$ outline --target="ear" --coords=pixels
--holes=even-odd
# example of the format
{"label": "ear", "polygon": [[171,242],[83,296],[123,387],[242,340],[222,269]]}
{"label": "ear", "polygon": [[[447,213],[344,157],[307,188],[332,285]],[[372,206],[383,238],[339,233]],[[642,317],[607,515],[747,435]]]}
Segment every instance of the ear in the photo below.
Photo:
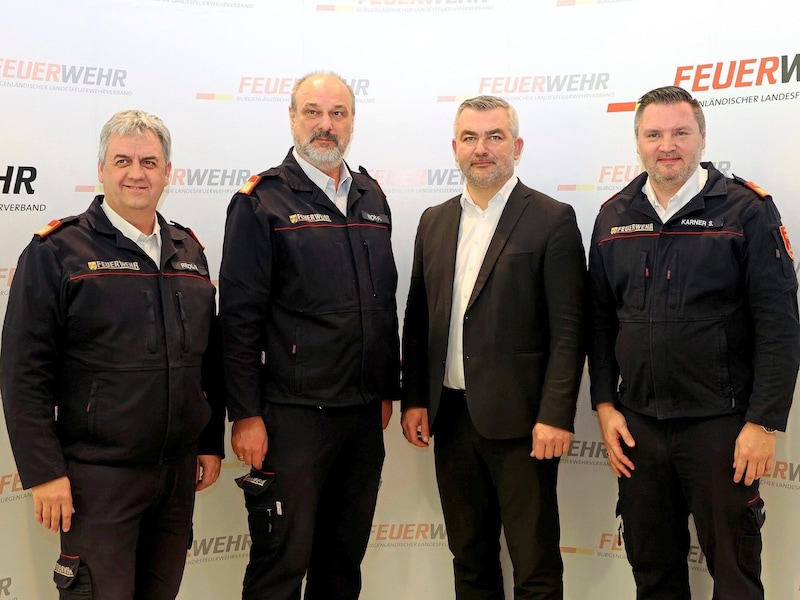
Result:
{"label": "ear", "polygon": [[169,184],[172,166],[171,162],[166,165],[165,174],[165,181],[168,186]]}
{"label": "ear", "polygon": [[517,137],[515,141],[514,146],[514,159],[516,162],[520,158],[524,145],[524,141],[521,137]]}
{"label": "ear", "polygon": [[98,172],[98,181],[103,184],[103,163],[99,162],[98,163],[98,168],[97,166]]}

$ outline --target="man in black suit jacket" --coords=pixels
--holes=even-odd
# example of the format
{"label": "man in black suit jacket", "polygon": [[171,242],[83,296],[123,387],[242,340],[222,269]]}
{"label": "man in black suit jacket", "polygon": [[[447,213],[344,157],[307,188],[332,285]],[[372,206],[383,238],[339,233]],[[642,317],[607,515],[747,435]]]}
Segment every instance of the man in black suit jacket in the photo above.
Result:
{"label": "man in black suit jacket", "polygon": [[454,563],[456,600],[502,600],[504,596],[499,551],[502,524],[514,569],[514,599],[560,599],[563,595],[556,489],[558,458],[568,450],[584,359],[581,335],[585,256],[573,209],[521,184],[513,172],[523,147],[516,110],[499,97],[481,96],[463,102],[456,114],[453,149],[466,183],[463,194],[425,211],[418,227],[403,335],[403,433],[412,445],[425,447],[434,433],[437,480]]}

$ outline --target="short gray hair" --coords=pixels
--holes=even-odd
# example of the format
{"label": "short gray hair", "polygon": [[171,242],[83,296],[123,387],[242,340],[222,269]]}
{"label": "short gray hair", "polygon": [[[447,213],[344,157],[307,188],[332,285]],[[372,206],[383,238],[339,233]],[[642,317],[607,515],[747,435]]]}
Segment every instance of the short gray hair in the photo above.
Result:
{"label": "short gray hair", "polygon": [[502,98],[488,95],[481,95],[466,100],[462,102],[457,111],[454,121],[454,135],[457,136],[457,123],[459,115],[466,109],[471,109],[477,111],[486,111],[498,108],[502,108],[506,109],[508,116],[510,132],[515,139],[519,137],[519,118],[517,112],[512,105]]}
{"label": "short gray hair", "polygon": [[702,106],[685,89],[675,86],[664,86],[666,87],[657,88],[646,93],[639,99],[634,121],[634,133],[638,138],[638,131],[644,109],[651,104],[669,105],[678,104],[684,102],[690,104],[699,127],[700,134],[704,136],[706,129],[706,125]]}
{"label": "short gray hair", "polygon": [[355,115],[355,95],[353,90],[349,83],[339,74],[332,71],[317,70],[309,73],[296,80],[291,92],[290,101],[291,108],[294,113],[297,109],[296,93],[301,84],[308,80],[308,79],[320,76],[329,76],[341,82],[347,89],[351,98],[351,109],[352,115]]}
{"label": "short gray hair", "polygon": [[171,162],[171,134],[159,117],[134,109],[130,109],[117,112],[106,122],[101,131],[100,136],[98,157],[99,163],[104,163],[110,139],[112,135],[116,134],[122,137],[133,135],[143,136],[149,131],[154,133],[161,143],[166,165]]}

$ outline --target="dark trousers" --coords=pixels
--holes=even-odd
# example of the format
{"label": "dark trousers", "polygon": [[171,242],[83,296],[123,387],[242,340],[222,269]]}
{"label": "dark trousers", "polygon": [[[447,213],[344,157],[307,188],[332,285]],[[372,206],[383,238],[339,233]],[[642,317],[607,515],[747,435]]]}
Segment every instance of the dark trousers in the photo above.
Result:
{"label": "dark trousers", "polygon": [[625,450],[635,465],[632,478],[619,478],[619,511],[622,517],[624,543],[636,583],[638,600],[686,600],[690,598],[687,558],[690,548],[688,516],[693,515],[699,541],[709,572],[714,579],[713,600],[762,600],[765,594],[760,580],[761,528],[765,517],[764,503],[759,494],[757,480],[750,486],[733,483],[733,461],[735,440],[745,423],[740,415],[709,418],[659,420],[622,409],[636,445]]}
{"label": "dark trousers", "polygon": [[560,600],[563,596],[563,568],[559,545],[560,530],[556,491],[558,460],[538,460],[530,456],[532,439],[491,440],[484,438],[475,430],[462,395],[445,389],[437,418],[434,445],[436,473],[450,548],[454,558],[456,600],[503,600],[504,592],[500,560],[500,537],[502,525],[514,571],[514,599]]}
{"label": "dark trousers", "polygon": [[[67,464],[75,511],[70,531],[61,533],[62,564],[65,560],[79,560],[84,567],[69,589],[60,591],[60,598],[92,598],[96,600],[174,600],[179,590],[191,536],[197,463],[196,456],[192,454],[179,463],[152,467],[125,467],[94,465],[71,462]],[[91,596],[85,593],[90,586],[92,591]]]}
{"label": "dark trousers", "polygon": [[252,545],[243,585],[243,600],[300,600],[303,577],[306,576],[305,600],[356,600],[361,588],[360,564],[367,548],[376,502],[384,454],[380,401],[363,407],[329,409],[271,404],[267,406],[264,417],[268,434],[268,450],[263,469],[275,474],[274,483],[260,496],[245,495]]}

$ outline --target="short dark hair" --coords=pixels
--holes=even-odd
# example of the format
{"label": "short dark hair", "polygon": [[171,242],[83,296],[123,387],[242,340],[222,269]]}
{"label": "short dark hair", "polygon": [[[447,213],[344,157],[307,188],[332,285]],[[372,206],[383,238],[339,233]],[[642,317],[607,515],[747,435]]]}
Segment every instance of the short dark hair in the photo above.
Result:
{"label": "short dark hair", "polygon": [[638,136],[638,131],[644,109],[651,104],[662,104],[666,105],[677,104],[684,102],[690,104],[698,124],[701,135],[705,134],[706,127],[705,120],[702,108],[698,101],[691,96],[687,91],[682,88],[675,86],[666,86],[651,90],[645,94],[639,99],[634,121],[634,131],[636,136]]}

